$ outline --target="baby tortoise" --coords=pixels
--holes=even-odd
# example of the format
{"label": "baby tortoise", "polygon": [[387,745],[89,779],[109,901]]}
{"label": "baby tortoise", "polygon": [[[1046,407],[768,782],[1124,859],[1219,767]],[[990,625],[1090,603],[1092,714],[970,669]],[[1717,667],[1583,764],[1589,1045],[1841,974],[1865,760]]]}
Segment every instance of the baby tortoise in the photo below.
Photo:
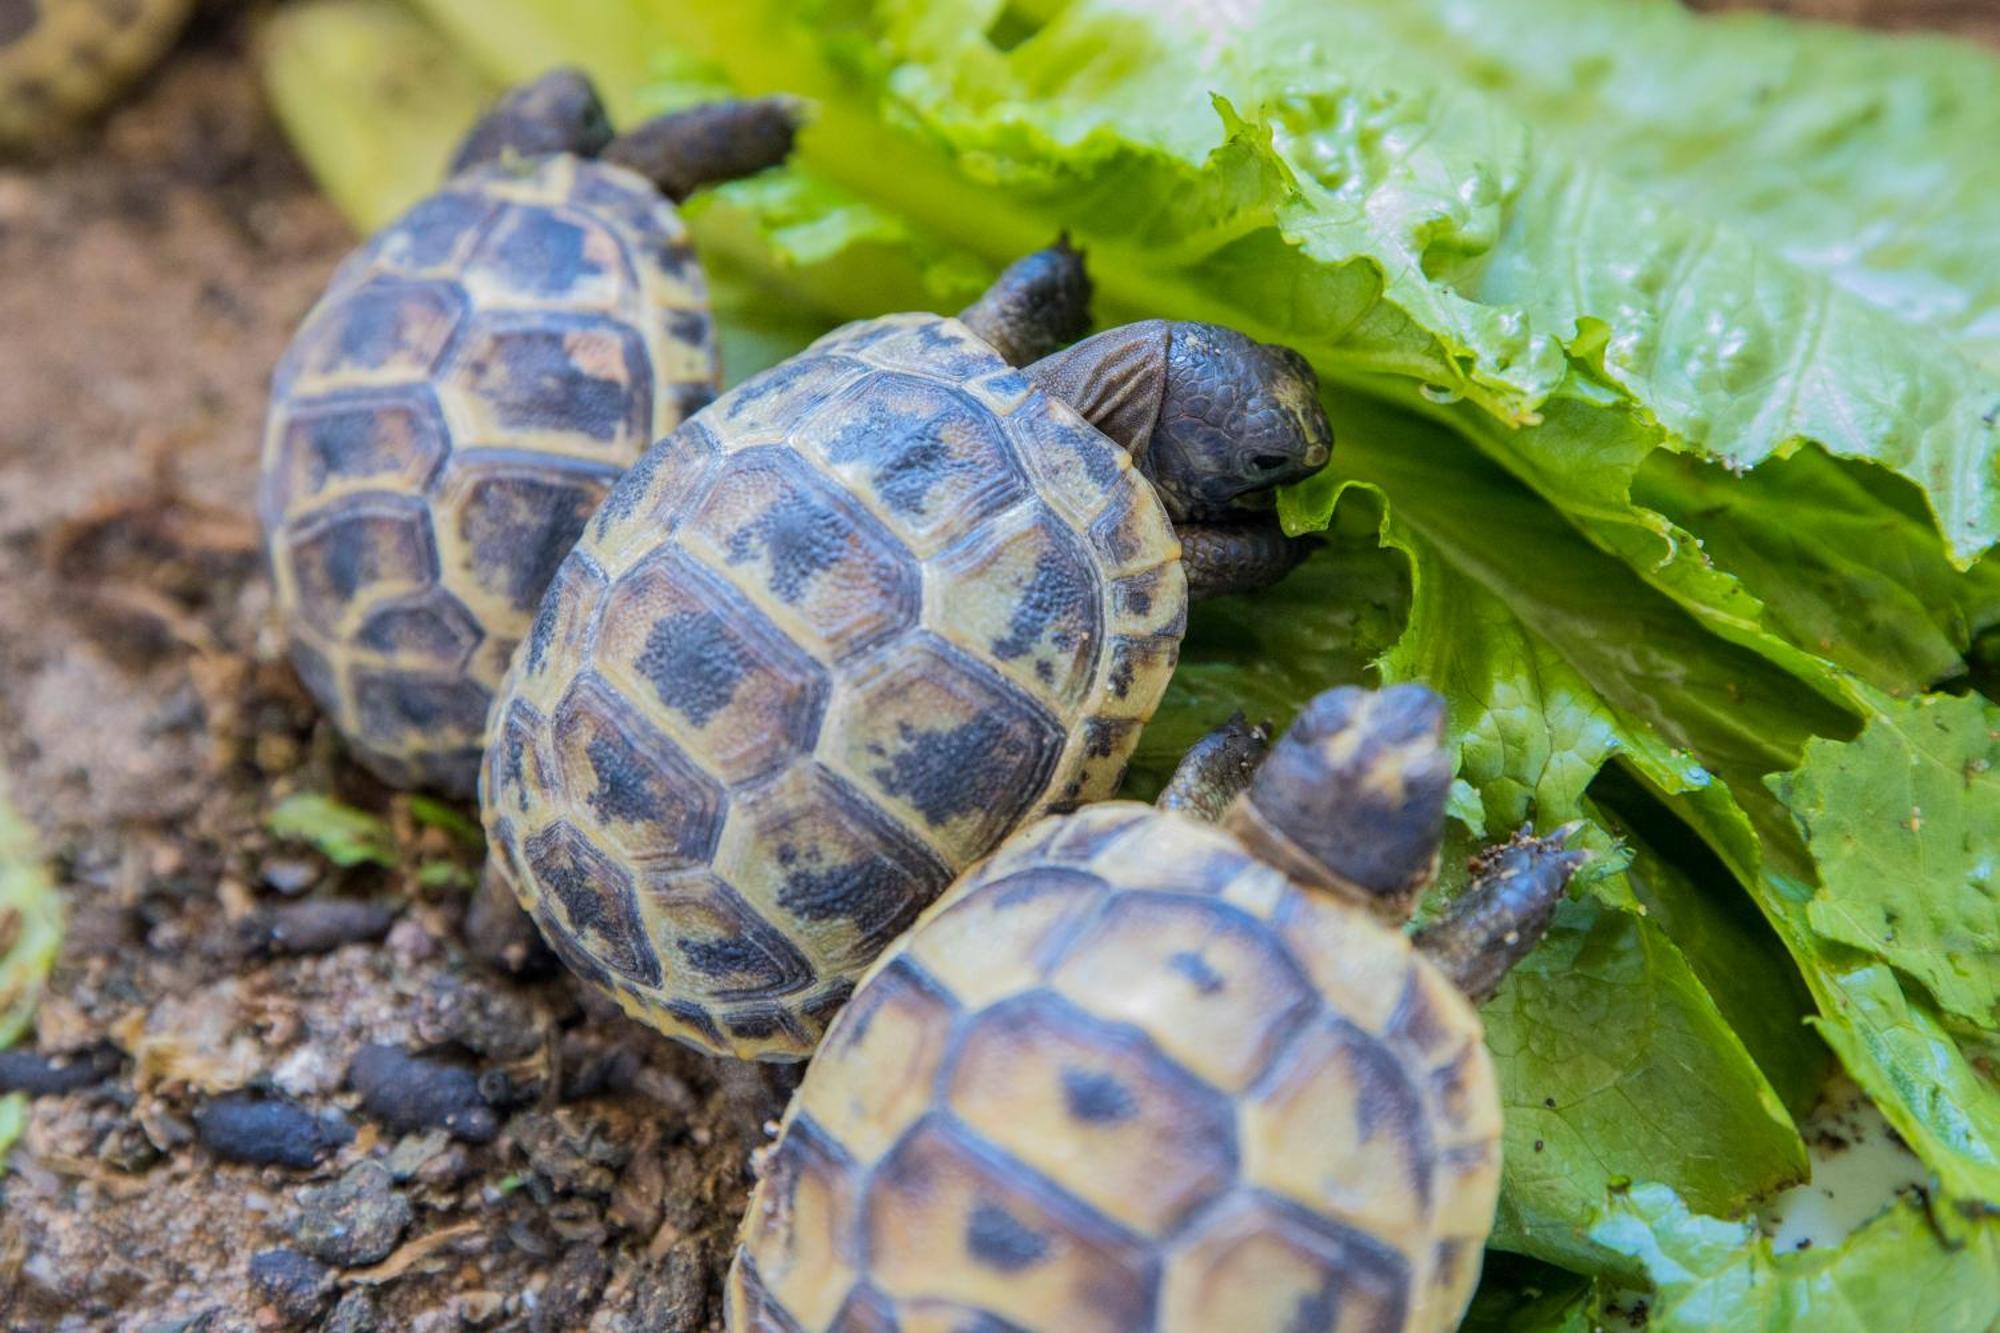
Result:
{"label": "baby tortoise", "polygon": [[346,261],[278,366],[265,442],[260,510],[294,666],[364,764],[389,784],[473,795],[490,700],[557,566],[612,483],[648,446],[714,397],[719,372],[705,282],[674,204],[702,184],[736,178],[780,162],[791,147],[796,108],[783,99],[709,105],[665,116],[614,139],[594,90],[581,74],[560,70],[508,96],[467,135],[450,180]]}
{"label": "baby tortoise", "polygon": [[806,1056],[862,969],[962,870],[1025,819],[1110,795],[1175,663],[1190,592],[1244,587],[1282,575],[1295,557],[1273,521],[1238,521],[1235,498],[1308,475],[1327,462],[1331,439],[1312,371],[1299,356],[1212,325],[1147,321],[1058,350],[1083,327],[1089,291],[1078,254],[1062,244],[1019,261],[961,318],[912,313],[852,323],[723,397],[649,452],[617,486],[560,572],[496,705],[482,797],[486,824],[523,901],[563,960],[644,1022],[709,1051],[780,1060]]}
{"label": "baby tortoise", "polygon": [[1475,861],[1473,883],[1413,945],[1400,928],[1435,868],[1450,777],[1440,698],[1419,686],[1374,693],[1343,687],[1316,698],[1250,778],[1239,764],[1193,785],[1241,791],[1218,823],[1126,802],[1099,805],[1027,828],[951,889],[871,970],[829,1030],[788,1111],[746,1215],[726,1293],[731,1330],[942,1328],[1104,1330],[1440,1330],[1456,1327],[1477,1278],[1499,1188],[1501,1108],[1475,1005],[1540,938],[1580,856],[1553,838],[1521,838]]}
{"label": "baby tortoise", "polygon": [[98,111],[159,60],[175,41],[193,8],[193,0],[0,0],[0,149],[27,149],[45,136]]}

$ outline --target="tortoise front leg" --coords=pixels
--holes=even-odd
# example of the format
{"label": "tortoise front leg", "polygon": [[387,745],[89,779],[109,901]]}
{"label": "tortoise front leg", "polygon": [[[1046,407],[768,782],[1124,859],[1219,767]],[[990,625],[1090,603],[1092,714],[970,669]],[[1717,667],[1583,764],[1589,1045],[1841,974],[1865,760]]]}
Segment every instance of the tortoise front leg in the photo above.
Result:
{"label": "tortoise front leg", "polygon": [[1074,341],[1088,328],[1091,285],[1084,270],[1083,257],[1064,237],[1052,246],[1023,257],[1008,267],[979,300],[959,314],[959,319],[994,348],[1009,365],[1019,368],[1036,362]]}
{"label": "tortoise front leg", "polygon": [[669,199],[678,204],[699,188],[746,177],[782,163],[790,153],[804,114],[804,104],[796,98],[780,95],[699,105],[655,117],[620,135],[602,150],[601,160],[633,170],[653,181]]}
{"label": "tortoise front leg", "polygon": [[1217,821],[1233,800],[1244,791],[1269,748],[1270,732],[1267,724],[1249,724],[1240,710],[1226,722],[1206,735],[1189,750],[1154,803],[1162,810],[1178,811],[1210,823]]}
{"label": "tortoise front leg", "polygon": [[1587,853],[1564,846],[1582,825],[1571,823],[1544,837],[1535,837],[1525,828],[1508,843],[1486,850],[1472,862],[1473,880],[1434,921],[1415,934],[1413,943],[1458,985],[1476,1005],[1492,996],[1511,967],[1532,951],[1547,929],[1576,869],[1587,859]]}
{"label": "tortoise front leg", "polygon": [[1234,523],[1185,523],[1176,528],[1182,549],[1181,558],[1191,597],[1198,599],[1259,590],[1279,581],[1311,551],[1309,541],[1287,537],[1273,517]]}

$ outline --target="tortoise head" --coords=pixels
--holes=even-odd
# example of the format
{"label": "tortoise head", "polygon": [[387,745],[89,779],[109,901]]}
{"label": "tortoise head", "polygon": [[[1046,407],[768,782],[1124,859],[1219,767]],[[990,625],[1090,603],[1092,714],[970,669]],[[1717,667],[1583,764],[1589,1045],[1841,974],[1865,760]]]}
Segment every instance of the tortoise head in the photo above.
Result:
{"label": "tortoise head", "polygon": [[1444,745],[1445,701],[1421,685],[1401,685],[1377,692],[1346,686],[1315,697],[1278,741],[1223,821],[1254,850],[1302,883],[1337,891],[1398,922],[1407,918],[1420,891],[1435,875],[1453,766]]}
{"label": "tortoise head", "polygon": [[1258,342],[1234,330],[1210,323],[1176,322],[1170,325],[1162,399],[1140,466],[1151,478],[1176,521],[1224,518],[1245,497],[1311,476],[1328,463],[1333,433],[1319,398],[1317,375],[1303,357],[1289,348]]}
{"label": "tortoise head", "polygon": [[464,136],[449,169],[454,174],[478,165],[515,158],[529,160],[562,152],[594,157],[613,137],[609,120],[593,83],[581,70],[559,67],[507,92]]}

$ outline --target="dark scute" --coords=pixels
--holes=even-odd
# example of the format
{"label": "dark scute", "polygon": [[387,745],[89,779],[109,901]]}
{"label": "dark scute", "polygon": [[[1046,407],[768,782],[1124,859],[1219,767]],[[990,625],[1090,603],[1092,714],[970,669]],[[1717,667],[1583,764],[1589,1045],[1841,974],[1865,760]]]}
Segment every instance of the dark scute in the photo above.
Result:
{"label": "dark scute", "polygon": [[832,983],[821,993],[799,1004],[800,1013],[817,1026],[823,1027],[845,1006],[854,993],[855,987],[853,980],[840,979]]}
{"label": "dark scute", "polygon": [[544,595],[540,603],[527,640],[526,665],[530,674],[539,674],[544,668],[548,651],[551,646],[561,612],[560,595],[557,590]]}
{"label": "dark scute", "polygon": [[1333,1333],[1337,1327],[1340,1310],[1339,1290],[1336,1282],[1328,1278],[1313,1292],[1301,1294],[1284,1328],[1284,1333]]}
{"label": "dark scute", "polygon": [[455,256],[466,236],[482,225],[493,209],[487,200],[474,194],[445,191],[432,195],[416,204],[374,242],[371,248],[378,253],[394,251],[406,268],[425,269],[440,266]]}
{"label": "dark scute", "polygon": [[769,586],[774,594],[787,603],[797,603],[814,577],[840,562],[850,543],[851,529],[847,519],[803,490],[788,487],[741,529],[730,536],[727,547],[730,564],[746,563],[761,558],[770,564]]}
{"label": "dark scute", "polygon": [[535,610],[565,557],[574,548],[603,492],[603,484],[596,480],[539,480],[518,476],[499,476],[480,480],[468,496],[459,519],[460,534],[473,551],[474,568],[482,584],[499,587],[519,611]]}
{"label": "dark scute", "polygon": [[1226,982],[1223,976],[1219,973],[1197,953],[1183,950],[1175,953],[1168,958],[1169,965],[1186,978],[1203,994],[1213,994],[1226,988]]}
{"label": "dark scute", "polygon": [[[663,973],[641,921],[630,878],[568,826],[558,824],[527,839],[523,851],[541,888],[560,902],[577,937],[595,937],[590,948],[578,943],[579,951],[597,956],[601,963],[648,987],[658,987]],[[565,934],[555,921],[543,919],[545,932],[556,942]]]}
{"label": "dark scute", "polygon": [[515,210],[498,238],[481,251],[483,258],[502,271],[509,285],[545,296],[559,296],[605,271],[585,253],[589,232],[575,223],[538,207]]}
{"label": "dark scute", "polygon": [[726,1012],[722,1017],[723,1024],[734,1036],[749,1040],[757,1040],[773,1036],[787,1029],[783,1013],[774,1009],[756,1008]]}
{"label": "dark scute", "polygon": [[701,1006],[688,1001],[668,1000],[661,1005],[662,1009],[674,1019],[699,1033],[714,1045],[723,1045],[723,1036],[709,1011]]}
{"label": "dark scute", "polygon": [[681,938],[676,946],[690,967],[708,977],[740,976],[767,971],[770,961],[766,950],[756,941],[744,935],[736,935],[706,939]]}
{"label": "dark scute", "polygon": [[680,383],[665,387],[662,391],[675,405],[673,416],[684,421],[709,406],[716,399],[716,389],[707,383]]}
{"label": "dark scute", "polygon": [[1423,1099],[1402,1059],[1367,1033],[1343,1020],[1335,1020],[1335,1029],[1346,1052],[1346,1065],[1355,1082],[1354,1097],[1359,1138],[1367,1146],[1379,1135],[1393,1136],[1402,1151],[1384,1163],[1385,1169],[1399,1159],[1410,1167],[1406,1183],[1428,1211],[1433,1193],[1429,1165],[1434,1156],[1429,1122]]}
{"label": "dark scute", "polygon": [[[627,358],[627,381],[595,376],[574,360],[566,343],[570,331],[560,328],[515,329],[492,338],[470,371],[478,392],[491,403],[501,423],[510,429],[525,431],[547,430],[581,434],[608,443],[629,426],[642,428],[649,414],[638,400],[649,378],[627,331],[617,330]],[[598,337],[614,327],[598,323],[588,330]]]}
{"label": "dark scute", "polygon": [[197,1140],[221,1159],[256,1165],[308,1169],[353,1138],[353,1131],[336,1110],[320,1116],[288,1098],[237,1090],[214,1097],[198,1108],[194,1115]]}
{"label": "dark scute", "polygon": [[905,723],[899,726],[899,744],[885,768],[874,769],[873,776],[889,793],[907,800],[931,825],[940,825],[975,810],[1020,807],[1042,784],[1062,739],[1026,718],[988,712],[951,728],[918,730]]}
{"label": "dark scute", "polygon": [[585,800],[601,820],[632,822],[656,821],[663,817],[661,802],[652,789],[653,771],[623,735],[606,728],[590,739],[585,751],[597,784]]}
{"label": "dark scute", "polygon": [[35,28],[40,18],[40,0],[0,0],[0,48],[18,40]]}
{"label": "dark scute", "polygon": [[455,607],[448,610],[436,606],[406,605],[383,608],[370,616],[356,637],[361,645],[389,655],[405,655],[444,665],[457,663],[478,644],[482,633],[469,617]]}
{"label": "dark scute", "polygon": [[[796,868],[788,871],[778,893],[778,905],[801,919],[812,921],[844,919],[852,923],[865,939],[894,939],[942,889],[949,878],[940,870],[913,862],[900,862],[878,854],[844,866],[824,868]],[[780,848],[781,862],[787,849]]]}
{"label": "dark scute", "polygon": [[[676,342],[694,346],[704,345],[711,339],[712,321],[705,312],[692,310],[676,310],[666,316],[665,326],[668,336]],[[688,386],[706,391],[707,386]]]}
{"label": "dark scute", "polygon": [[680,611],[662,618],[648,633],[646,645],[636,664],[653,686],[662,703],[682,713],[697,727],[705,726],[714,715],[727,707],[753,664],[720,615],[707,611]]}
{"label": "dark scute", "polygon": [[1090,624],[1098,593],[1088,567],[1062,553],[1047,550],[1040,555],[1028,584],[1018,592],[1006,636],[992,644],[993,653],[1003,661],[1031,652],[1046,636],[1052,647],[1066,652],[1076,647],[1076,627]]}
{"label": "dark scute", "polygon": [[405,418],[410,436],[426,431],[430,423],[414,420],[407,408],[383,406],[337,412],[314,419],[304,427],[308,485],[315,490],[322,488],[330,477],[366,477],[401,471],[406,459],[395,449],[389,419],[393,415]]}
{"label": "dark scute", "polygon": [[1130,1118],[1137,1110],[1137,1102],[1130,1090],[1113,1075],[1106,1072],[1065,1067],[1061,1073],[1065,1102],[1070,1114],[1080,1120],[1092,1123],[1114,1123]]}
{"label": "dark scute", "polygon": [[968,1220],[965,1241],[967,1253],[988,1266],[1010,1274],[1034,1267],[1046,1258],[1050,1247],[1048,1239],[1041,1233],[1021,1222],[999,1205],[984,1201],[975,1205]]}
{"label": "dark scute", "polygon": [[676,446],[680,436],[678,431],[645,450],[631,468],[612,486],[600,505],[595,527],[596,535],[602,540],[613,524],[631,516],[648,492],[659,469]]}
{"label": "dark scute", "polygon": [[931,490],[943,482],[982,470],[980,460],[954,453],[942,431],[965,413],[962,409],[911,422],[905,415],[878,404],[863,419],[848,423],[828,444],[828,459],[836,464],[860,461],[868,467],[872,484],[892,510],[907,516],[922,517]]}
{"label": "dark scute", "polygon": [[492,699],[485,687],[470,679],[431,679],[423,677],[356,672],[355,699],[364,735],[386,742],[409,732],[429,735],[440,732],[479,735]]}

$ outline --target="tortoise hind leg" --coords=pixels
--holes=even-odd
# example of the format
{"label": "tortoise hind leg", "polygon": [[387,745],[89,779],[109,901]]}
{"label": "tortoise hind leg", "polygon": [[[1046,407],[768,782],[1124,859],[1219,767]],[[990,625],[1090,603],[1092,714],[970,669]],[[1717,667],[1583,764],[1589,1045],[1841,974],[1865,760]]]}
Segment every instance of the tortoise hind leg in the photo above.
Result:
{"label": "tortoise hind leg", "polygon": [[602,160],[631,169],[653,181],[667,197],[677,204],[701,187],[746,177],[783,162],[791,151],[802,118],[803,104],[793,97],[775,96],[698,105],[654,118],[617,137],[602,151]]}
{"label": "tortoise hind leg", "polygon": [[1306,557],[1312,547],[1309,541],[1287,537],[1274,518],[1268,517],[1239,523],[1184,523],[1175,529],[1182,546],[1181,562],[1187,578],[1190,597],[1195,599],[1254,591],[1278,582]]}
{"label": "tortoise hind leg", "polygon": [[1052,246],[1022,257],[1007,268],[980,299],[961,313],[959,319],[995,349],[1012,367],[1026,367],[1074,341],[1088,329],[1091,286],[1084,268],[1082,253],[1069,245],[1066,235]]}
{"label": "tortoise hind leg", "polygon": [[1178,811],[1209,822],[1216,822],[1229,805],[1247,786],[1269,747],[1270,732],[1267,724],[1249,724],[1241,711],[1192,746],[1155,802],[1161,810]]}
{"label": "tortoise hind leg", "polygon": [[1538,839],[1524,830],[1506,844],[1485,851],[1473,862],[1474,880],[1436,920],[1417,933],[1413,942],[1477,1004],[1491,997],[1513,965],[1532,951],[1545,933],[1572,875],[1588,854],[1563,846],[1578,826],[1572,824]]}
{"label": "tortoise hind leg", "polygon": [[561,67],[506,93],[464,136],[450,166],[451,174],[510,157],[529,159],[563,153],[592,157],[604,149],[612,137],[608,117],[591,80],[579,70]]}

